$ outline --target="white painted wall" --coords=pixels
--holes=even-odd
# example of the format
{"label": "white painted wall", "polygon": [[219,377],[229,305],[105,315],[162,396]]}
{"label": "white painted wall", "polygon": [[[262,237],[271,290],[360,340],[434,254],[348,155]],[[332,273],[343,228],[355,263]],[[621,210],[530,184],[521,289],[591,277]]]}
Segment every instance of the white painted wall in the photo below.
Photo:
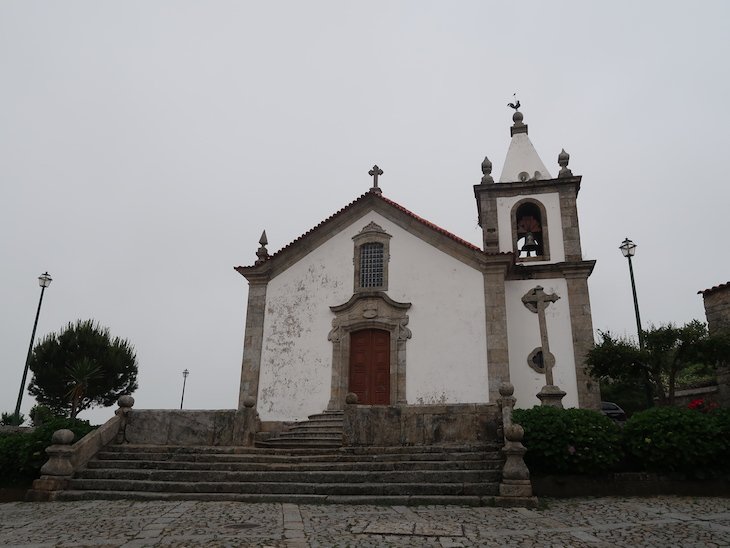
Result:
{"label": "white painted wall", "polygon": [[545,165],[540,158],[529,138],[527,133],[518,133],[512,136],[501,174],[498,182],[515,182],[520,181],[519,173],[524,172],[528,173],[528,177],[531,179],[535,177],[536,172],[540,173],[539,179],[544,180],[552,178]]}
{"label": "white painted wall", "polygon": [[[565,261],[562,222],[560,210],[559,194],[555,192],[535,195],[523,195],[511,197],[503,197],[497,198],[499,245],[500,252],[513,252],[511,213],[514,206],[518,201],[528,198],[543,204],[546,210],[548,230],[550,261],[530,261],[529,264],[551,264]],[[519,258],[515,260],[519,263]]]}
{"label": "white painted wall", "polygon": [[416,237],[374,212],[370,212],[270,281],[267,292],[259,392],[257,405],[262,420],[299,420],[325,409],[330,397],[332,345],[327,339],[334,316],[328,306],[345,303],[353,294],[353,236],[372,220],[390,234],[389,296],[397,301],[411,302],[409,327],[414,335],[407,343],[406,397],[409,403],[431,403],[484,402],[488,400],[485,311],[482,274]]}
{"label": "white painted wall", "polygon": [[578,407],[577,388],[567,285],[565,279],[506,281],[507,324],[509,337],[510,380],[515,387],[516,407],[521,408],[529,408],[541,403],[536,395],[545,384],[545,375],[535,372],[527,363],[527,358],[534,348],[541,346],[538,316],[525,307],[521,300],[523,295],[536,286],[541,285],[547,293],[554,293],[561,297],[558,301],[549,305],[546,310],[546,320],[550,350],[557,360],[553,372],[555,384],[568,394],[563,399],[564,407]]}

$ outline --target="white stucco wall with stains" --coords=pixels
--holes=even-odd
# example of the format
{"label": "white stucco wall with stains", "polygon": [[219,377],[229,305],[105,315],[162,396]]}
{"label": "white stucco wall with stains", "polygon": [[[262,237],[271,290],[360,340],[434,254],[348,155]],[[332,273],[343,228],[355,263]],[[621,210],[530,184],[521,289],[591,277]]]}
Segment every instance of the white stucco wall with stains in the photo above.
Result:
{"label": "white stucco wall with stains", "polygon": [[553,370],[554,383],[568,394],[563,398],[563,406],[568,407],[578,407],[577,384],[567,288],[565,279],[541,279],[539,280],[519,280],[506,282],[506,298],[510,372],[510,379],[515,388],[516,406],[520,408],[530,408],[541,403],[536,395],[546,383],[544,374],[538,373],[528,365],[527,358],[534,348],[541,346],[538,315],[527,308],[521,300],[523,296],[537,285],[541,285],[546,293],[555,293],[561,298],[548,306],[545,313],[549,347],[556,360],[556,364]]}
{"label": "white stucco wall with stains", "polygon": [[[544,261],[530,261],[530,264],[540,263],[551,264],[565,261],[562,222],[560,208],[559,193],[550,193],[497,198],[497,205],[499,240],[499,252],[513,252],[511,210],[517,202],[524,199],[530,199],[542,203],[546,211],[550,260]],[[515,262],[520,262],[518,257]]]}
{"label": "white stucco wall with stains", "polygon": [[391,235],[388,295],[396,301],[413,303],[408,313],[412,338],[407,342],[406,395],[408,403],[488,402],[486,328],[483,277],[480,272],[439,250],[374,212],[369,212],[270,281],[268,287],[257,407],[263,421],[300,420],[325,409],[330,398],[332,347],[327,338],[334,315],[328,307],[346,302],[353,294],[353,236],[372,220]]}

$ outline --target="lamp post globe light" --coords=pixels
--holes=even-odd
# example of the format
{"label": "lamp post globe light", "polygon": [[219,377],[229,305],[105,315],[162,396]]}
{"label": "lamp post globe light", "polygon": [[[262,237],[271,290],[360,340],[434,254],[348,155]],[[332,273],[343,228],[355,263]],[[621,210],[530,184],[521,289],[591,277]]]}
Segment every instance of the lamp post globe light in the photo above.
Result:
{"label": "lamp post globe light", "polygon": [[627,258],[629,267],[635,313],[638,337],[640,350],[644,348],[644,344],[640,316],[635,283],[632,262],[632,258],[635,254],[636,244],[626,237],[619,248],[622,252],[623,256]]}
{"label": "lamp post globe light", "polygon": [[182,373],[183,375],[183,383],[181,401],[180,405],[180,409],[183,409],[184,396],[186,383],[186,380],[189,374],[189,370],[187,369],[188,368],[184,369]]}
{"label": "lamp post globe light", "polygon": [[31,336],[30,343],[22,377],[19,393],[14,414],[15,423],[19,425],[20,421],[20,410],[28,372],[30,359],[32,354],[34,340],[45,289],[50,285],[52,279],[48,272],[44,272],[38,279],[41,290],[40,297]]}

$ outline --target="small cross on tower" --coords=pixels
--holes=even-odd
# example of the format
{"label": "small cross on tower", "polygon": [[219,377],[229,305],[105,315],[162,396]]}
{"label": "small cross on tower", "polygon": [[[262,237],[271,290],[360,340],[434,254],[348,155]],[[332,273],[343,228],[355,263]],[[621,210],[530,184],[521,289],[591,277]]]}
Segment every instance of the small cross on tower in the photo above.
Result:
{"label": "small cross on tower", "polygon": [[378,177],[383,174],[383,170],[376,165],[374,165],[372,169],[367,173],[373,177],[373,187],[371,187],[370,191],[375,192],[379,194],[383,192],[381,190],[378,186]]}

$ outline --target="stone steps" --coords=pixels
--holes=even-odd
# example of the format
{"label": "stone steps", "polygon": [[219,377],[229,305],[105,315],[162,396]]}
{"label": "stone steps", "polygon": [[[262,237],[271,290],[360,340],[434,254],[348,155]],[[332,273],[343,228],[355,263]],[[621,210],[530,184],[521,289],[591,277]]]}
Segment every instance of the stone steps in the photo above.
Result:
{"label": "stone steps", "polygon": [[89,461],[88,469],[93,470],[111,468],[120,470],[125,469],[188,470],[257,471],[291,470],[296,471],[396,471],[419,470],[499,470],[501,466],[501,461],[497,459],[488,460],[426,461],[395,461],[385,462],[371,461],[331,462],[287,462],[283,460],[279,462],[210,462],[159,460],[107,460],[99,461]]}
{"label": "stone steps", "polygon": [[308,420],[290,424],[286,430],[264,439],[256,439],[256,446],[266,448],[337,448],[342,445],[343,425],[343,419],[344,415],[342,411],[325,411],[325,412],[308,416]]}
{"label": "stone steps", "polygon": [[213,447],[194,447],[122,445],[110,447],[99,452],[94,462],[102,462],[107,460],[188,462],[205,463],[253,463],[268,464],[281,463],[294,464],[334,462],[338,463],[357,462],[448,461],[469,461],[496,460],[501,462],[501,455],[495,452],[499,448],[473,448],[469,450],[444,447],[421,447],[414,449],[406,447],[362,448],[351,450],[341,448],[321,450],[249,448]]}
{"label": "stone steps", "polygon": [[245,471],[210,470],[170,470],[148,469],[87,469],[79,472],[73,480],[113,480],[183,482],[201,484],[205,482],[214,483],[290,483],[301,482],[321,484],[330,483],[368,483],[376,474],[378,482],[389,483],[401,483],[416,482],[439,483],[462,482],[474,483],[498,480],[500,472],[488,470],[384,470],[380,471],[336,470],[267,470]]}
{"label": "stone steps", "polygon": [[318,495],[296,494],[251,494],[229,493],[193,493],[122,491],[101,491],[87,490],[85,491],[60,491],[57,500],[67,501],[90,500],[124,500],[215,501],[227,501],[249,503],[281,503],[304,504],[350,504],[403,506],[410,505],[445,505],[478,506],[493,503],[493,496],[401,495]]}
{"label": "stone steps", "polygon": [[469,482],[431,483],[418,482],[384,483],[318,483],[296,482],[190,482],[113,479],[96,480],[92,479],[72,479],[69,486],[71,491],[96,490],[125,492],[134,491],[157,493],[162,492],[195,493],[276,494],[301,494],[359,496],[405,495],[454,496],[470,495],[474,496],[497,495],[499,483]]}
{"label": "stone steps", "polygon": [[69,489],[59,493],[58,500],[113,499],[164,500],[224,500],[254,502],[276,502],[416,504],[482,504],[497,495],[503,461],[498,446],[377,447],[325,449],[282,449],[226,447],[133,446],[127,444],[108,446],[70,481]]}

